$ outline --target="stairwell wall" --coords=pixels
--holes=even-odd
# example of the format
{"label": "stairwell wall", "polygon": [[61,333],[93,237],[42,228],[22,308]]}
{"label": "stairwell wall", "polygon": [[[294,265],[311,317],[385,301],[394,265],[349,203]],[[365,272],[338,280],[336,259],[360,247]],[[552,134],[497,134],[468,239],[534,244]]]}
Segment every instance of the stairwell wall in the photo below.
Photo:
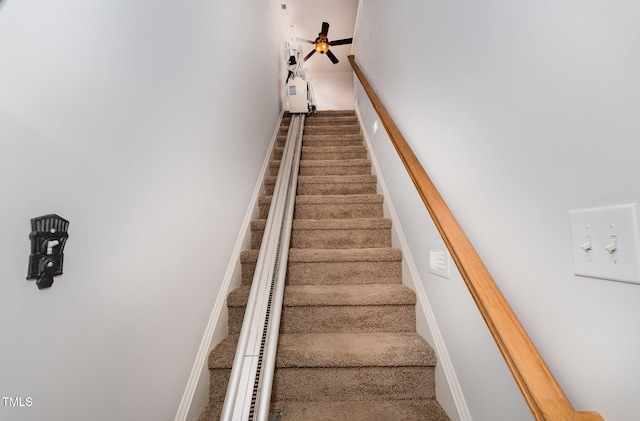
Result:
{"label": "stairwell wall", "polygon": [[[636,115],[640,109],[640,55],[636,46],[639,5],[623,1],[587,4],[578,1],[534,2],[498,0],[487,3],[365,0],[362,8],[354,46],[354,56],[433,180],[575,408],[597,411],[609,420],[630,420],[640,418],[640,407],[630,391],[640,389],[639,366],[634,356],[640,354],[640,340],[635,333],[640,315],[640,286],[579,277],[573,275],[568,210],[640,201],[639,122]],[[457,271],[447,280],[427,272],[428,241],[441,241],[382,127],[374,134],[375,113],[356,79],[356,101],[443,336],[473,420],[523,420],[532,418]]]}
{"label": "stairwell wall", "polygon": [[[173,420],[221,282],[281,110],[279,77],[280,66],[275,3],[256,0],[225,2],[142,0],[128,2],[59,0],[5,1],[0,3],[0,234],[0,318],[1,322],[0,381],[0,399],[0,420]],[[30,218],[54,212],[70,221],[64,271],[49,290],[38,290],[34,282],[25,280],[29,253]],[[17,398],[30,405],[12,407]]]}
{"label": "stairwell wall", "polygon": [[317,110],[348,110],[353,109],[354,87],[352,72],[342,73],[318,73],[309,74],[308,80],[312,83],[317,107]]}

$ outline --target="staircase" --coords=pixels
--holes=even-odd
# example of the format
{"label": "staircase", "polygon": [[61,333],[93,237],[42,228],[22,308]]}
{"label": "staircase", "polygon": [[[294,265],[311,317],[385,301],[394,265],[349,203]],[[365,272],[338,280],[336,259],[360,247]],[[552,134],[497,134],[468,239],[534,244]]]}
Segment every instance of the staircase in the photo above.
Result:
{"label": "staircase", "polygon": [[[435,354],[423,338],[415,332],[415,293],[401,283],[402,253],[391,245],[391,221],[383,217],[383,197],[377,194],[377,181],[371,170],[358,121],[353,111],[327,111],[308,116],[305,125],[295,210],[272,396],[271,412],[275,420],[449,420],[435,399]],[[251,223],[253,249],[242,253],[242,286],[229,294],[227,301],[229,312],[229,335],[212,352],[209,359],[211,378],[210,403],[200,416],[200,421],[218,420],[220,415],[256,262],[289,122],[285,114],[270,165],[270,175],[265,178],[265,196],[259,198],[260,218]]]}

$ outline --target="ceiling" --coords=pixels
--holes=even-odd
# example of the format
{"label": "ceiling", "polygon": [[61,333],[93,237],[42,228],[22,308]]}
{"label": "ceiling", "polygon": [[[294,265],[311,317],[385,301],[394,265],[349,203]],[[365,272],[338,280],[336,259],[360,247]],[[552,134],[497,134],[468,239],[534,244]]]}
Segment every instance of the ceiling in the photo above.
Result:
{"label": "ceiling", "polygon": [[[280,5],[281,28],[284,40],[289,42],[294,47],[301,46],[304,57],[314,48],[312,44],[296,41],[296,37],[314,41],[321,30],[322,22],[330,23],[328,34],[329,41],[354,37],[358,0],[279,0]],[[352,52],[352,44],[329,47],[330,51],[339,59],[339,63],[333,64],[327,56],[316,53],[305,62],[304,66],[309,74],[318,73],[337,73],[352,72],[347,57]]]}

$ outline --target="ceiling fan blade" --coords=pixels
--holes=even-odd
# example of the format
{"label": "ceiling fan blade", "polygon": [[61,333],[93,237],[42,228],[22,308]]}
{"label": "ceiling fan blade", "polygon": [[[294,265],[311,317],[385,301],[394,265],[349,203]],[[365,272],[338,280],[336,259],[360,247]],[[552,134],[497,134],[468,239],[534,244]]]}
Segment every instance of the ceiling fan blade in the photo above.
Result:
{"label": "ceiling fan blade", "polygon": [[333,63],[333,64],[337,64],[339,61],[335,55],[329,50],[326,53],[326,54]]}
{"label": "ceiling fan blade", "polygon": [[329,23],[325,22],[323,22],[322,25],[321,34],[325,36],[323,37],[327,37],[328,32],[329,28]]}
{"label": "ceiling fan blade", "polygon": [[314,49],[312,49],[311,52],[304,57],[304,61],[306,61],[317,51]]}
{"label": "ceiling fan blade", "polygon": [[297,38],[295,39],[299,42],[304,42],[306,43],[313,44],[316,42],[306,39],[301,38]]}
{"label": "ceiling fan blade", "polygon": [[348,39],[344,39],[331,41],[328,43],[330,46],[341,45],[347,44],[351,44],[353,40],[353,38],[346,38]]}

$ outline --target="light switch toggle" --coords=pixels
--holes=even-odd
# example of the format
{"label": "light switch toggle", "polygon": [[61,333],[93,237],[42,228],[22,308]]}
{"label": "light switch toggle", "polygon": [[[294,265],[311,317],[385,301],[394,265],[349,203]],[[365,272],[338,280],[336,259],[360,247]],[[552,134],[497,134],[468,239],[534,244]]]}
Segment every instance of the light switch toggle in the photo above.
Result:
{"label": "light switch toggle", "polygon": [[581,247],[585,252],[593,249],[591,237],[587,237],[585,243],[582,244]]}
{"label": "light switch toggle", "polygon": [[47,243],[47,249],[46,254],[49,255],[53,254],[53,249],[61,243],[57,240],[49,240]]}
{"label": "light switch toggle", "polygon": [[611,236],[610,238],[610,242],[605,248],[605,250],[611,254],[613,254],[618,248],[617,237],[615,236]]}

